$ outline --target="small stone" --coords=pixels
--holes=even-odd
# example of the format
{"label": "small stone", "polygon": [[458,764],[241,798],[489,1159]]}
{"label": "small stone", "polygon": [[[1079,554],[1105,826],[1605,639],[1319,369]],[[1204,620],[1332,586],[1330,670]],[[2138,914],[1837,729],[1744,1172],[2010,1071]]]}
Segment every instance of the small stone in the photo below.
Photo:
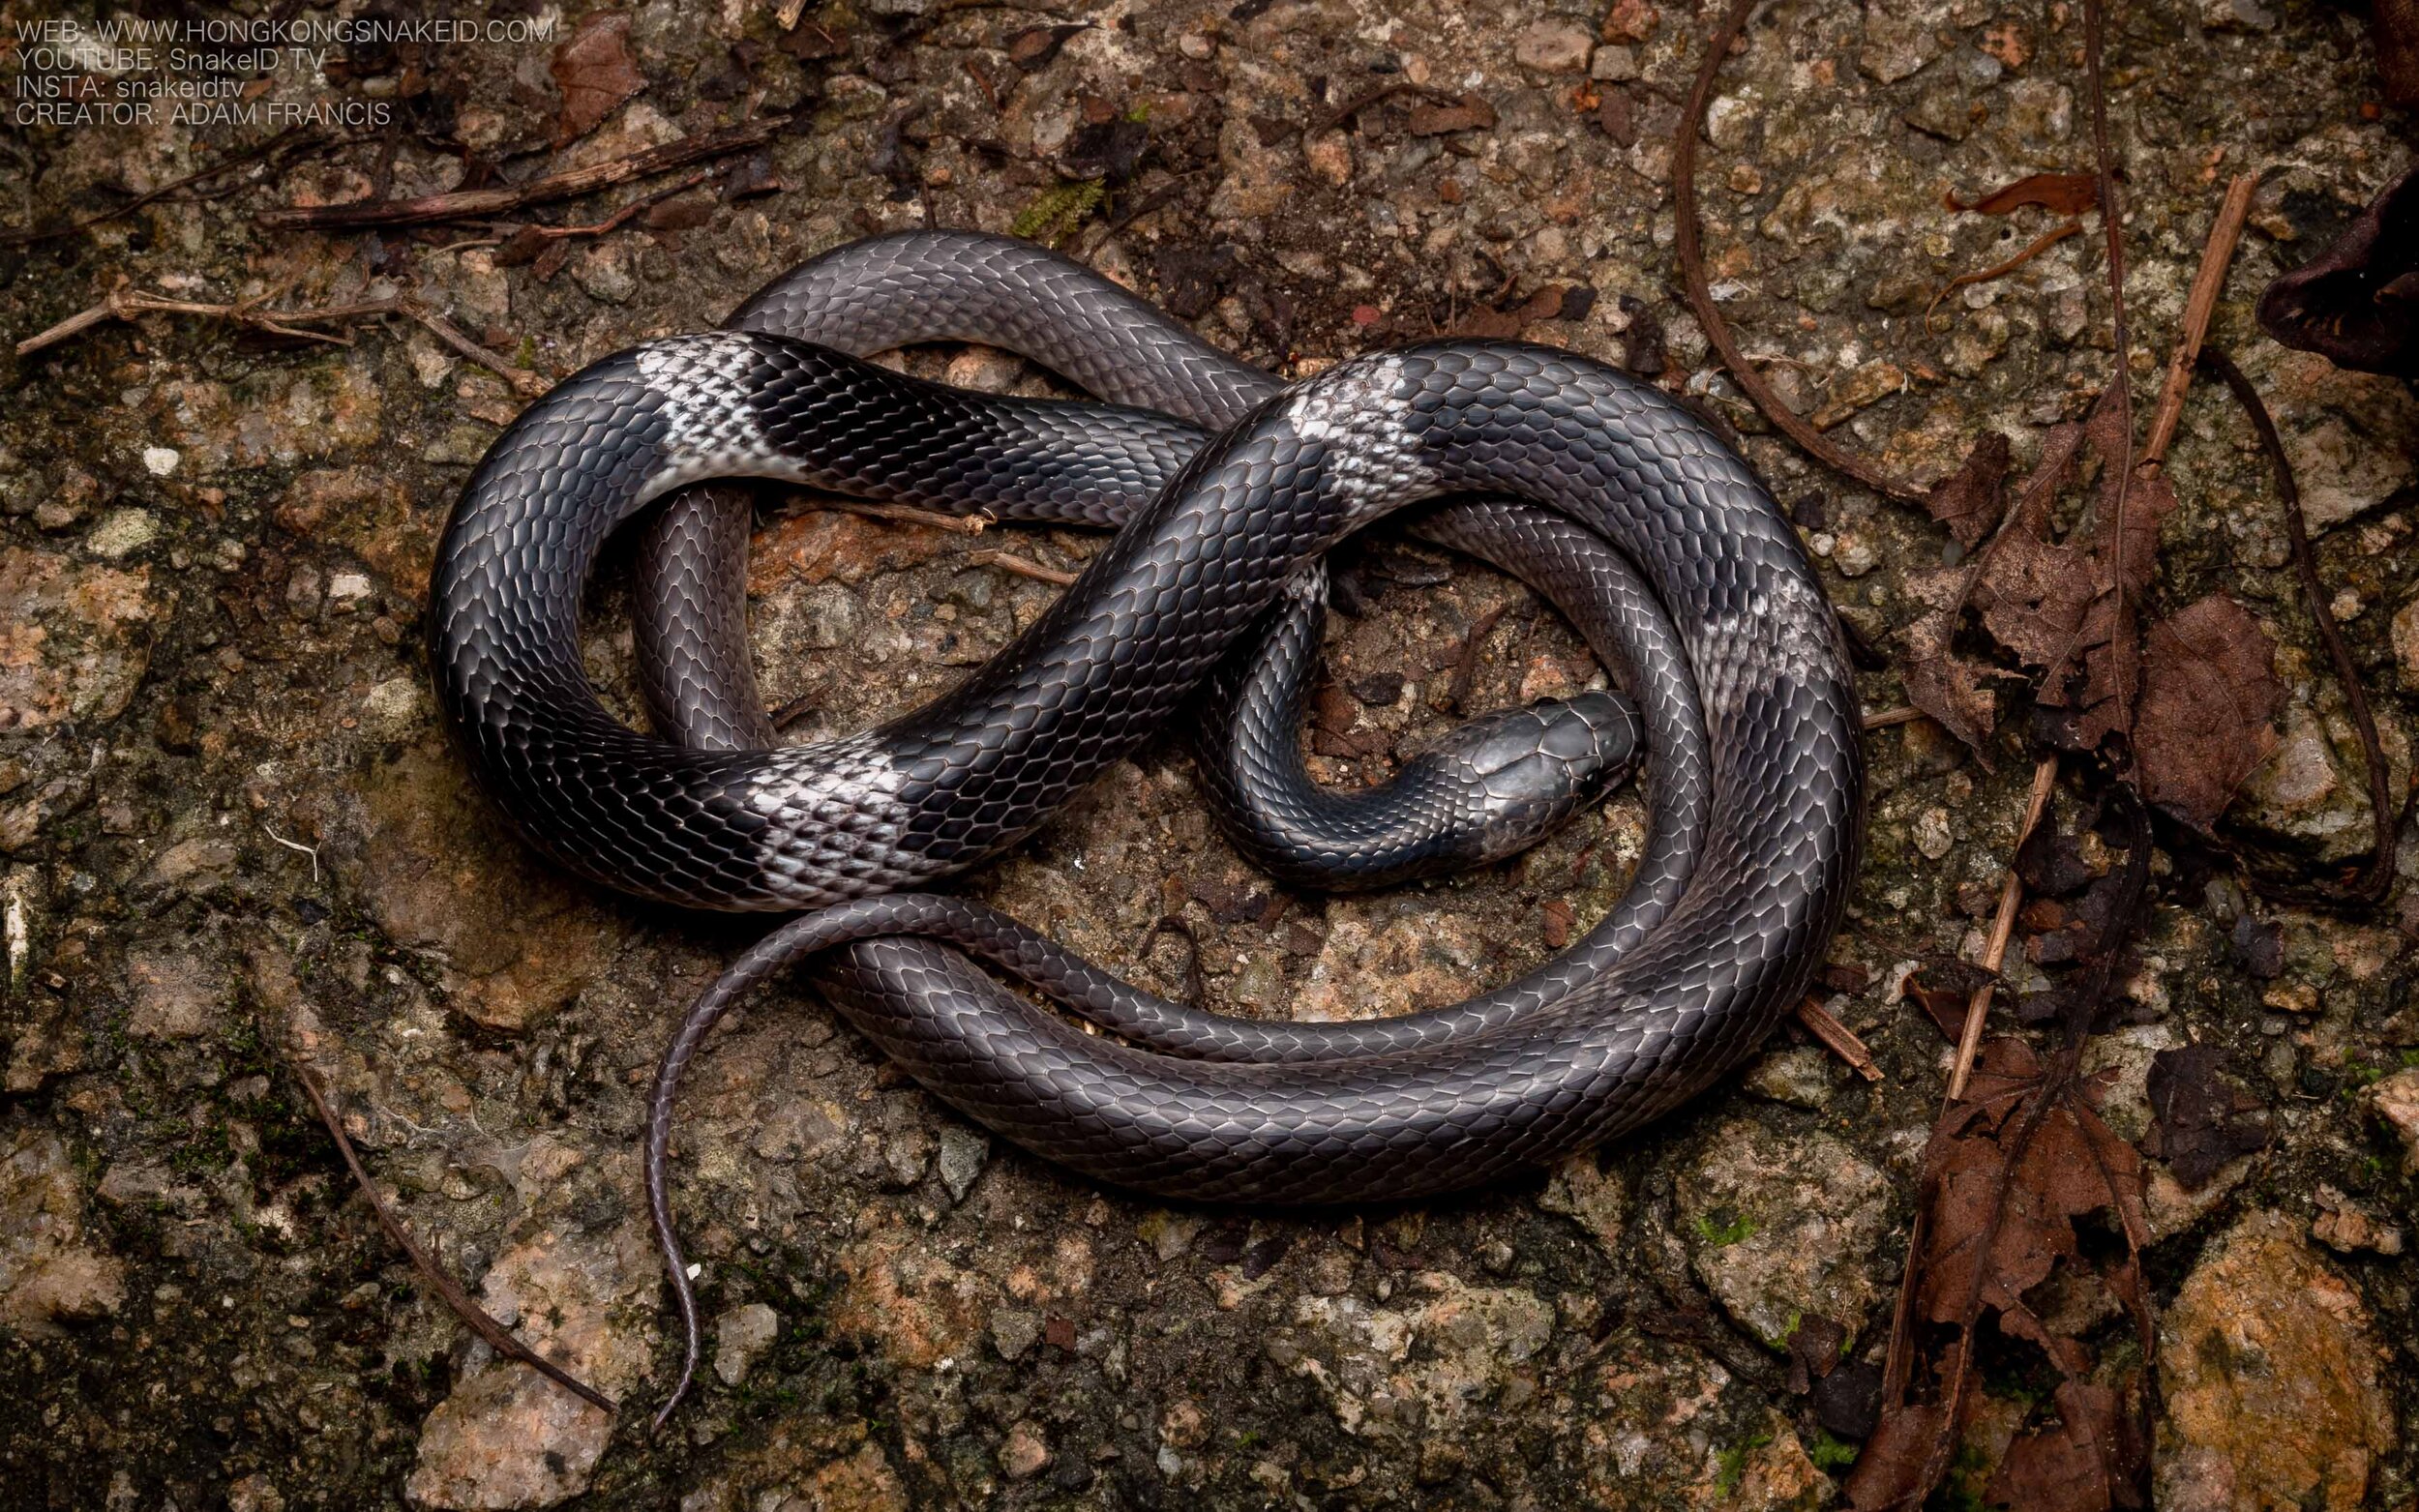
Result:
{"label": "small stone", "polygon": [[166,447],[156,446],[145,448],[142,454],[142,460],[146,470],[155,476],[165,477],[173,473],[181,461],[181,456],[176,450]]}
{"label": "small stone", "polygon": [[316,618],[324,603],[325,593],[323,579],[316,568],[308,563],[295,564],[289,575],[284,598],[289,611],[296,619],[307,621]]}
{"label": "small stone", "polygon": [[[2235,821],[2275,844],[2294,847],[2321,865],[2344,862],[2369,850],[2374,824],[2357,741],[2346,722],[2325,720],[2307,702],[2295,701],[2285,710],[2278,748],[2245,784]],[[2380,721],[2379,731],[2390,765],[2400,781],[2407,759],[2407,736],[2397,722]]]}
{"label": "small stone", "polygon": [[1830,1103],[1839,1085],[1838,1063],[1829,1052],[1815,1046],[1798,1046],[1770,1051],[1747,1069],[1741,1084],[1750,1094],[1789,1106],[1817,1111]]}
{"label": "small stone", "polygon": [[1744,1118],[1729,1120],[1710,1138],[1696,1163],[1681,1171],[1675,1187],[1684,1238],[1699,1277],[1735,1319],[1777,1349],[1784,1344],[1796,1319],[1814,1313],[1841,1321],[1853,1334],[1880,1294],[1870,1262],[1886,1228],[1891,1181],[1839,1139],[1825,1132],[1786,1137]]}
{"label": "small stone", "polygon": [[135,1002],[127,1026],[130,1032],[143,1037],[188,1039],[200,1036],[210,1028],[220,992],[207,966],[195,956],[166,951],[136,952],[128,962],[127,978]]}
{"label": "small stone", "polygon": [[264,1474],[254,1473],[243,1477],[230,1485],[227,1491],[229,1512],[284,1512],[285,1501],[278,1487]]}
{"label": "small stone", "polygon": [[2331,411],[2308,430],[2285,425],[2282,436],[2300,487],[2308,527],[2314,536],[2361,515],[2413,482],[2419,470],[2400,448],[2383,444]]}
{"label": "small stone", "polygon": [[1651,0],[1615,0],[1598,28],[1602,41],[1615,44],[1632,44],[1644,42],[1653,36],[1659,24],[1659,16]]}
{"label": "small stone", "polygon": [[1625,82],[1636,79],[1641,72],[1635,46],[1606,44],[1596,49],[1591,69],[1591,76],[1598,81]]}
{"label": "small stone", "polygon": [[1302,148],[1305,163],[1316,177],[1332,187],[1341,188],[1351,183],[1355,169],[1349,134],[1338,128],[1305,137]]}
{"label": "small stone", "polygon": [[2388,1256],[2401,1255],[2404,1241],[2400,1228],[2379,1222],[2374,1215],[2336,1187],[2322,1183],[2315,1190],[2314,1200],[2320,1210],[2311,1226],[2312,1236],[2339,1253],[2349,1254],[2367,1251]]}
{"label": "small stone", "polygon": [[727,1385],[735,1387],[743,1380],[756,1360],[779,1334],[780,1319],[772,1308],[761,1302],[746,1304],[724,1313],[716,1321],[715,1374]]}
{"label": "small stone", "polygon": [[2358,1290],[2313,1251],[2285,1214],[2261,1210],[2246,1217],[2212,1245],[2164,1314],[2159,1366],[2166,1413],[2160,1425],[2155,1465],[2155,1506],[2255,1511],[2272,1507],[2353,1508],[2363,1504],[2374,1462],[2394,1448],[2394,1411],[2378,1379],[2380,1347]]}
{"label": "small stone", "polygon": [[2395,1131],[2403,1142],[2404,1153],[2403,1165],[2405,1175],[2419,1175],[2419,1069],[2400,1071],[2375,1082],[2368,1091],[2369,1106]]}
{"label": "small stone", "polygon": [[232,875],[241,852],[231,840],[207,836],[197,836],[168,846],[155,861],[149,875],[152,880],[170,887],[184,887],[190,884],[211,885]]}
{"label": "small stone", "polygon": [[124,1265],[117,1258],[84,1243],[82,1190],[70,1150],[54,1133],[29,1125],[0,1142],[0,1329],[37,1337],[55,1336],[64,1321],[88,1320],[114,1313],[124,1300]]}
{"label": "small stone", "polygon": [[86,538],[86,546],[94,554],[112,561],[121,560],[156,541],[161,533],[158,519],[150,511],[133,508],[111,510]]}
{"label": "small stone", "polygon": [[1577,74],[1587,70],[1594,42],[1585,28],[1571,21],[1548,18],[1533,22],[1519,34],[1514,43],[1514,57],[1522,65],[1544,74]]}
{"label": "small stone", "polygon": [[1052,1456],[1042,1428],[1030,1420],[1021,1420],[1010,1428],[1000,1449],[998,1458],[1002,1470],[1012,1481],[1029,1479],[1051,1464]]}
{"label": "small stone", "polygon": [[2405,691],[2419,691],[2419,597],[2415,597],[2392,618],[2390,630],[2391,641]]}
{"label": "small stone", "polygon": [[944,380],[948,386],[1000,395],[1007,392],[1023,377],[1024,364],[1015,354],[988,346],[975,346],[953,357],[945,370]]}
{"label": "small stone", "polygon": [[1857,55],[1858,68],[1879,83],[1894,83],[1920,71],[1943,50],[1937,28],[1924,13],[1926,7],[1903,0],[1867,0],[1864,18],[1864,39]]}
{"label": "small stone", "polygon": [[[415,1506],[450,1509],[505,1509],[552,1506],[586,1490],[612,1431],[613,1416],[512,1361],[491,1360],[455,1381],[452,1393],[428,1416],[404,1492]],[[541,1351],[607,1393],[626,1394],[637,1382],[650,1356],[649,1339],[631,1322],[648,1315],[637,1300],[657,1285],[652,1252],[635,1224],[598,1234],[567,1236],[552,1229],[499,1256],[481,1283],[486,1307]]]}
{"label": "small stone", "polygon": [[953,1204],[963,1201],[980,1175],[987,1162],[990,1149],[989,1137],[979,1131],[952,1123],[943,1128],[940,1137],[937,1170]]}
{"label": "small stone", "polygon": [[605,303],[616,305],[627,303],[637,292],[638,282],[627,249],[619,239],[607,239],[593,246],[574,262],[571,271],[574,282],[593,298]]}
{"label": "small stone", "polygon": [[1179,1399],[1163,1411],[1159,1424],[1159,1432],[1163,1442],[1180,1450],[1194,1449],[1202,1445],[1208,1438],[1208,1420],[1199,1407],[1187,1400]]}
{"label": "small stone", "polygon": [[1586,1150],[1567,1158],[1557,1166],[1537,1202],[1541,1210],[1570,1217],[1593,1236],[1601,1250],[1608,1254],[1615,1252],[1623,1230],[1628,1206],[1627,1187],[1617,1174],[1608,1175],[1601,1171],[1596,1150]]}
{"label": "small stone", "polygon": [[812,587],[799,597],[798,613],[802,639],[811,650],[832,650],[852,643],[860,629],[861,615],[856,595],[838,584],[826,583]]}
{"label": "small stone", "polygon": [[1928,860],[1940,860],[1950,852],[1954,844],[1950,815],[1946,808],[1934,806],[1926,810],[1918,816],[1914,828],[1915,843],[1919,851]]}
{"label": "small stone", "polygon": [[995,1349],[1003,1360],[1014,1361],[1030,1350],[1040,1338],[1044,1324],[1043,1317],[1035,1312],[1013,1309],[1000,1309],[993,1314],[990,1322],[990,1334]]}

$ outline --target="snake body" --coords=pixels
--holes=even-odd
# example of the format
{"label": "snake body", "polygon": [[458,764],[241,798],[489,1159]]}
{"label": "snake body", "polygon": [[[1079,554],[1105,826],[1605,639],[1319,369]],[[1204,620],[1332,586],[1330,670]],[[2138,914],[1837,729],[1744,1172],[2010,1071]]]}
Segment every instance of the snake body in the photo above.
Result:
{"label": "snake body", "polygon": [[[664,1191],[672,1100],[681,1070],[727,1007],[784,963],[823,950],[821,982],[841,1013],[927,1087],[989,1128],[1095,1179],[1167,1196],[1279,1204],[1397,1199],[1475,1186],[1638,1126],[1696,1092],[1753,1048],[1804,991],[1842,909],[1860,846],[1864,788],[1854,691],[1836,621],[1792,529],[1739,458],[1670,398],[1585,356],[1521,343],[1448,340],[1355,358],[1282,389],[1074,264],[1005,239],[927,232],[854,245],[793,273],[720,332],[650,342],[589,367],[532,406],[497,440],[457,503],[433,578],[430,649],[441,705],[484,784],[531,843],[585,877],[644,897],[713,908],[809,910],[751,949],[690,1011],[656,1081],[647,1145],[650,1200],[696,1360],[696,1315]],[[1378,518],[1424,500],[1478,491],[1502,497],[1440,514],[1429,529],[1512,567],[1559,603],[1629,685],[1647,733],[1655,828],[1630,894],[1588,935],[1522,980],[1447,1010],[1368,1023],[1295,1024],[1231,1020],[1145,994],[977,904],[913,891],[996,855],[1032,831],[1104,767],[1209,706],[1232,721],[1283,705],[1285,691],[1256,670],[1329,548]],[[641,655],[663,739],[637,734],[602,710],[580,666],[578,594],[604,537],[650,502],[703,479],[774,476],[863,498],[1124,524],[1053,608],[941,700],[859,736],[774,749],[747,672],[734,570],[746,524],[729,496],[685,496],[661,513],[642,557]],[[946,335],[1008,344],[1123,406],[984,397],[914,381],[842,354]],[[1005,988],[969,953],[1115,1033],[1092,1035]],[[1255,777],[1236,743],[1213,729],[1210,767]],[[1263,840],[1293,854],[1282,814]]]}

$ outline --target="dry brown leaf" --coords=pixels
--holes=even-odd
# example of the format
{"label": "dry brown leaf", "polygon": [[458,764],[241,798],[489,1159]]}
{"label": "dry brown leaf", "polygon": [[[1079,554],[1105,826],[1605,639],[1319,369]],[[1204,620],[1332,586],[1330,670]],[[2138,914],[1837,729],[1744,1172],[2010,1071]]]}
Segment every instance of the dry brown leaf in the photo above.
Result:
{"label": "dry brown leaf", "polygon": [[631,22],[628,14],[600,14],[587,20],[555,53],[551,71],[562,98],[553,138],[558,147],[585,134],[624,103],[646,87],[631,57],[628,43]]}
{"label": "dry brown leaf", "polygon": [[1986,430],[1957,470],[1934,485],[1926,497],[1925,506],[1934,519],[1947,525],[1959,546],[1970,550],[1984,540],[1998,523],[2004,512],[2004,481],[2010,465],[2011,444],[2004,431]]}
{"label": "dry brown leaf", "polygon": [[2197,1042],[2156,1053],[2147,1081],[2147,1093],[2155,1119],[2146,1144],[2151,1153],[2166,1161],[2176,1179],[2188,1192],[2201,1190],[2232,1159],[2266,1148],[2272,1135],[2258,1115],[2266,1112],[2259,1101],[2220,1075],[2224,1055],[2214,1043]]}
{"label": "dry brown leaf", "polygon": [[[2011,1330],[2046,1343],[2023,1301],[2023,1294],[2046,1280],[2059,1260],[2080,1260],[2073,1219],[2114,1204],[2130,1231],[2146,1234],[2138,1155],[2074,1097],[2059,1099],[2043,1116],[2013,1173],[2000,1141],[2019,1120],[2020,1110],[2042,1087],[2042,1067],[2022,1041],[2005,1037],[1985,1043],[1969,1084],[1969,1100],[1946,1117],[1966,1120],[1933,1158],[1936,1164],[1924,1285],[1917,1299],[1923,1316],[1933,1322],[1958,1323],[1979,1281],[1982,1303],[2015,1323]],[[2001,1184],[2007,1195],[1995,1234],[1988,1230]]]}
{"label": "dry brown leaf", "polygon": [[[2089,750],[2112,733],[2130,731],[2139,682],[2139,640],[2132,603],[2155,575],[2159,527],[2176,504],[2165,476],[2130,477],[2121,470],[2126,448],[2115,406],[2103,403],[2081,427],[2060,427],[2048,439],[2041,466],[2028,479],[2006,534],[1987,556],[1973,597],[1988,633],[2028,666],[2045,670],[2037,700],[2046,707],[2067,711],[2059,743],[2076,750]],[[2086,447],[2104,462],[2089,530],[2081,542],[2046,539],[2056,492]],[[2119,517],[2122,520],[2124,593],[2114,592]]]}
{"label": "dry brown leaf", "polygon": [[1498,123],[1497,113],[1489,102],[1477,94],[1465,94],[1450,102],[1420,101],[1409,113],[1408,130],[1415,136],[1442,135],[1463,131],[1491,129]]}
{"label": "dry brown leaf", "polygon": [[[1916,1404],[1885,1411],[1874,1434],[1867,1442],[1844,1486],[1851,1507],[1861,1512],[1898,1507],[1919,1501],[1930,1489],[1925,1468],[1937,1443],[1951,1430],[1944,1420],[1945,1407],[1939,1404]],[[1974,1395],[1967,1394],[1961,1418],[1969,1417]]]}
{"label": "dry brown leaf", "polygon": [[2136,1489],[2145,1451],[2120,1392],[2105,1385],[2068,1379],[2058,1386],[2052,1399],[2060,1421],[2053,1426],[2018,1437],[2011,1445],[1985,1492],[1985,1503],[2035,1512],[2105,1512],[2142,1505]]}
{"label": "dry brown leaf", "polygon": [[1901,673],[1909,701],[1972,749],[1986,770],[1992,768],[1986,741],[1995,723],[1995,700],[1981,679],[1996,670],[1954,652],[1953,643],[1970,575],[1964,569],[1939,568],[1909,572],[1906,580],[1907,591],[1928,610],[1904,630]]}
{"label": "dry brown leaf", "polygon": [[2274,644],[2249,612],[2223,594],[2211,594],[2149,629],[2145,637],[2141,697],[2132,738],[2143,797],[2193,826],[2206,831],[2222,814],[2241,785],[2275,750],[2279,738],[2273,723],[2284,702],[2285,690],[2273,673]]}
{"label": "dry brown leaf", "polygon": [[1951,208],[1958,211],[1990,215],[2006,215],[2020,207],[2040,205],[2058,215],[2074,216],[2093,207],[2098,201],[2097,176],[2089,173],[2036,173],[1969,202],[1959,201],[1953,193],[1947,198]]}

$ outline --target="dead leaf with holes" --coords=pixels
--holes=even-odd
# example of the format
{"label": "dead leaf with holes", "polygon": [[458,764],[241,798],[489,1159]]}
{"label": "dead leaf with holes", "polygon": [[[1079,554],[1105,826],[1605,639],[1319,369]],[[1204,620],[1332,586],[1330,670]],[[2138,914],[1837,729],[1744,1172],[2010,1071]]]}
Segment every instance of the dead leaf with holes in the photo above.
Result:
{"label": "dead leaf with holes", "polygon": [[644,90],[645,81],[634,65],[629,48],[630,16],[626,14],[603,14],[593,16],[556,50],[551,71],[562,100],[553,136],[555,146],[566,144],[589,133],[624,103]]}

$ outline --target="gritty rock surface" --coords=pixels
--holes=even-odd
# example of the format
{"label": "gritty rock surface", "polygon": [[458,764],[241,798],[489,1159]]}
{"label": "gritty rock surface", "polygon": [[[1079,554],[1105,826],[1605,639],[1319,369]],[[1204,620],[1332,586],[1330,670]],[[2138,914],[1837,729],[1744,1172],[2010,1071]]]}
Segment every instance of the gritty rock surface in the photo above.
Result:
{"label": "gritty rock surface", "polygon": [[1777,1347],[1784,1343],[1804,1317],[1817,1313],[1856,1330],[1881,1293],[1873,1273],[1873,1254],[1886,1230],[1891,1186],[1886,1176],[1842,1141],[1819,1132],[1790,1138],[1742,1118],[1716,1130],[1698,1160],[1682,1171],[1675,1186],[1692,1268],[1738,1323]]}
{"label": "gritty rock surface", "polygon": [[[1766,430],[1671,293],[1672,134],[1713,12],[1635,0],[1590,7],[1137,0],[1053,9],[859,4],[658,6],[632,11],[625,39],[637,90],[582,138],[558,141],[556,48],[598,8],[464,8],[472,19],[546,22],[546,43],[281,56],[263,103],[390,102],[399,130],[305,133],[260,161],[134,205],[272,133],[30,129],[0,142],[0,350],[129,286],[198,303],[379,304],[408,294],[504,373],[403,313],[328,327],[346,345],[182,315],[108,321],[0,367],[0,1475],[32,1505],[290,1509],[421,1506],[905,1512],[910,1508],[1815,1507],[1837,1501],[1853,1424],[1790,1386],[1792,1330],[1821,1317],[1847,1326],[1840,1367],[1879,1371],[1944,1041],[1893,964],[1981,955],[2031,768],[2015,732],[1986,767],[1923,720],[1874,729],[1869,830],[1851,912],[1820,991],[1882,1077],[1853,1078],[1793,1024],[1653,1126],[1494,1189],[1399,1208],[1289,1215],[1182,1206],[1098,1190],[997,1141],[891,1072],[818,998],[810,970],[768,985],[694,1066],[675,1146],[675,1204],[708,1317],[708,1369],[660,1436],[642,1421],[678,1369],[634,1148],[655,1055],[680,1011],[762,927],[666,911],[566,879],[475,790],[428,697],[423,616],[445,516],[524,393],[639,340],[715,324],[795,262],[859,235],[927,225],[1023,228],[1175,312],[1209,341],[1289,373],[1336,357],[1477,326],[1576,348],[1703,405],[1793,511],[1826,588],[1887,657],[1920,608],[1908,585],[1947,538],[1918,513],[1812,467]],[[2263,902],[2242,877],[2303,879],[2352,868],[2374,836],[2359,740],[2300,599],[2272,486],[2221,396],[2195,387],[2167,462],[2180,499],[2148,611],[2210,591],[2240,602],[2278,639],[2279,748],[2219,833],[2226,852],[2164,833],[2127,1023],[2095,1048],[2095,1095],[2130,1139],[2154,1125],[2151,1062],[2163,1050],[2216,1045],[2274,1135],[2191,1189],[2153,1158],[2145,1269],[2169,1311],[2168,1487],[2399,1511],[2413,1493],[2419,1014],[2408,986],[2418,846],[2374,917]],[[1989,429],[2011,436],[2020,472],[2110,366],[2098,225],[1934,303],[1957,276],[2003,262],[2058,222],[2039,207],[1986,217],[1949,206],[2090,159],[2077,7],[1877,0],[1763,7],[1723,65],[1699,163],[1708,279],[1745,351],[1838,443],[1927,482]],[[2110,128],[2123,161],[2137,408],[2148,410],[2220,190],[2260,177],[2212,332],[2269,399],[2368,682],[2397,793],[2419,693],[2418,404],[2405,384],[2342,372],[2258,334],[2255,293],[2412,161],[2409,122],[2378,97],[2357,8],[2190,5],[2111,17]],[[1180,741],[1120,764],[1029,843],[955,884],[1142,986],[1268,1019],[1364,1019],[1445,1004],[1515,980],[1618,897],[1647,839],[1634,789],[1525,856],[1475,875],[1371,897],[1321,898],[1271,884],[1226,845]],[[976,538],[765,490],[747,582],[766,698],[801,742],[863,728],[941,694],[1045,611],[1060,590],[981,554],[1002,549],[1063,573],[1101,538],[1002,524]],[[1464,712],[1567,694],[1602,675],[1553,612],[1507,578],[1379,527],[1336,565],[1310,761],[1342,785],[1381,778]],[[376,238],[264,232],[255,212],[502,184],[793,114],[757,156]],[[608,1415],[473,1344],[356,1195],[291,1066],[324,1083],[398,1216],[462,1283],[623,1406]],[[585,605],[586,667],[617,715],[642,723],[612,548]],[[1065,395],[1054,377],[1004,352],[944,347],[894,359],[905,371],[993,392]],[[2045,1383],[2023,1358],[1987,1361],[1982,1419],[2008,1426]],[[2326,1428],[2252,1442],[2223,1419],[2309,1408]],[[1864,674],[1867,707],[1906,703],[1896,669]],[[2272,970],[2239,927],[2283,926]],[[522,224],[602,233],[512,246]]]}
{"label": "gritty rock surface", "polygon": [[2394,1445],[2395,1411],[2380,1379],[2382,1348],[2356,1289],[2314,1252],[2282,1215],[2255,1213],[2225,1234],[2185,1284],[2164,1321],[2161,1380],[2169,1408],[2159,1444],[2158,1476],[2162,1504],[2254,1510],[2284,1505],[2348,1509],[2363,1506],[2377,1459]]}

